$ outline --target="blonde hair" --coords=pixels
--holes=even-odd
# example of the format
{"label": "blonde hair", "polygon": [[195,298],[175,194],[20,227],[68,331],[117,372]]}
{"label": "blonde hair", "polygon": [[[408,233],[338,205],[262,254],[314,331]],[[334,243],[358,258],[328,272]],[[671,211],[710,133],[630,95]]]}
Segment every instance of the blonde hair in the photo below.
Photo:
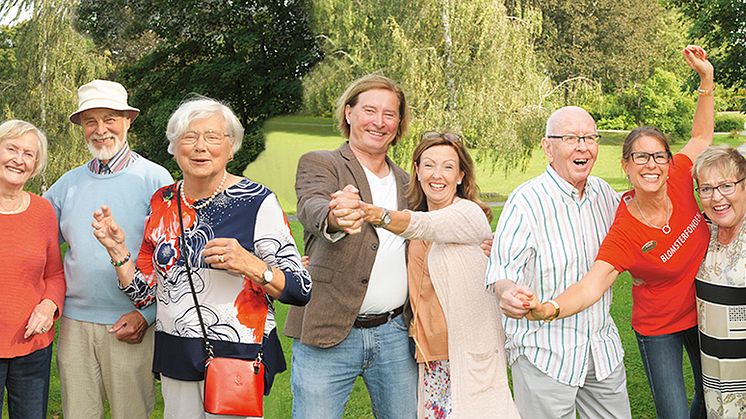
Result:
{"label": "blonde hair", "polygon": [[7,140],[18,138],[28,133],[32,133],[37,137],[38,147],[38,153],[36,157],[35,166],[31,176],[32,178],[43,172],[47,165],[48,159],[48,144],[46,136],[39,128],[28,122],[21,120],[9,120],[0,124],[0,145]]}
{"label": "blonde hair", "polygon": [[727,145],[718,145],[709,147],[702,152],[696,159],[692,168],[692,176],[699,184],[699,178],[707,172],[716,170],[724,177],[732,176],[738,179],[746,178],[746,159],[739,151],[732,147]]}

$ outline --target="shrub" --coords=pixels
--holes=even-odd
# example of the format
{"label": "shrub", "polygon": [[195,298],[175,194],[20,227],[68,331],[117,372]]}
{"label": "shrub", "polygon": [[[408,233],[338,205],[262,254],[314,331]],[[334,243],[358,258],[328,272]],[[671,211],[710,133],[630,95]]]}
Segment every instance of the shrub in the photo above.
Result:
{"label": "shrub", "polygon": [[735,113],[730,113],[728,114],[719,114],[715,116],[714,126],[715,128],[715,132],[722,132],[741,131],[745,129],[744,125],[746,122],[746,115]]}

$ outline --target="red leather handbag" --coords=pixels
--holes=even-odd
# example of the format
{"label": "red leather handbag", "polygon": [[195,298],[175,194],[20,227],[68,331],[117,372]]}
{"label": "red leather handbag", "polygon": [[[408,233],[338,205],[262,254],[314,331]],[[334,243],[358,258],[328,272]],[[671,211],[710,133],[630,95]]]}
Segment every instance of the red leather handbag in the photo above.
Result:
{"label": "red leather handbag", "polygon": [[256,360],[248,360],[219,357],[207,359],[204,388],[204,410],[209,413],[214,414],[259,417],[263,416],[264,376],[264,366],[261,362],[261,352]]}

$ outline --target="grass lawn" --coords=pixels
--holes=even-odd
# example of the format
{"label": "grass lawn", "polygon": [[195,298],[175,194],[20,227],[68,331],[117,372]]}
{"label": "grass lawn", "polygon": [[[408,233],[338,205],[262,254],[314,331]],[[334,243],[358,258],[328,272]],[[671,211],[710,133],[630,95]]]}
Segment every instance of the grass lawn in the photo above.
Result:
{"label": "grass lawn", "polygon": [[[290,213],[295,213],[294,177],[298,158],[306,151],[337,148],[342,141],[331,119],[296,116],[273,118],[265,127],[267,138],[267,149],[244,171],[245,175],[268,186],[277,194],[284,209]],[[631,324],[631,279],[625,272],[615,283],[612,313],[620,332],[625,352],[625,364],[633,418],[655,418],[655,412]],[[479,164],[477,176],[481,190],[497,200],[503,200],[516,186],[542,172],[546,165],[542,151],[537,149],[528,164],[525,172],[511,171],[507,174],[499,170],[494,172],[487,164]],[[599,152],[599,157],[592,174],[606,179],[617,190],[626,189],[627,185],[620,167],[622,133],[606,133]],[[290,391],[290,371],[277,376],[271,395],[265,400],[267,419],[290,417],[292,398]],[[345,412],[346,418],[372,418],[368,397],[362,381],[358,379]],[[49,418],[61,417],[61,407],[57,369],[53,360],[49,407]],[[737,147],[744,141],[744,137],[734,138],[724,135],[717,135],[715,143],[727,143]],[[298,245],[302,250],[302,228],[298,222],[290,222]],[[278,329],[282,330],[288,308],[278,303]],[[291,363],[291,341],[280,334],[287,362]],[[157,386],[157,404],[152,418],[162,418],[163,401]],[[691,391],[692,378],[690,372],[686,379]],[[7,403],[3,409],[3,418],[8,418]],[[682,144],[674,145],[674,151],[681,149]],[[689,371],[686,358],[684,372]],[[502,209],[498,207],[495,220]]]}

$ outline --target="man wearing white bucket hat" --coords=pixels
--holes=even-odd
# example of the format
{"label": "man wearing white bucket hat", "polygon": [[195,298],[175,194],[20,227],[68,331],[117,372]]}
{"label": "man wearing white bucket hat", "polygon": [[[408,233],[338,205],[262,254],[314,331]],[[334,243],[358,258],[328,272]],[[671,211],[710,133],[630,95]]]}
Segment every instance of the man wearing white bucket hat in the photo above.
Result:
{"label": "man wearing white bucket hat", "polygon": [[93,157],[89,162],[64,174],[45,194],[57,213],[60,229],[60,240],[67,243],[69,247],[64,259],[65,274],[68,284],[63,315],[61,320],[57,353],[64,416],[71,418],[104,418],[104,400],[108,400],[112,418],[148,418],[154,405],[152,366],[153,352],[153,328],[155,305],[146,310],[136,310],[128,298],[118,289],[115,272],[111,268],[112,261],[91,232],[90,217],[103,203],[110,206],[126,236],[127,245],[136,256],[142,239],[145,218],[148,214],[150,198],[157,189],[174,181],[164,168],[131,151],[127,143],[127,131],[140,110],[127,104],[127,92],[121,84],[111,81],[95,80],[78,88],[78,108],[70,117],[70,121],[82,127],[88,148]]}

